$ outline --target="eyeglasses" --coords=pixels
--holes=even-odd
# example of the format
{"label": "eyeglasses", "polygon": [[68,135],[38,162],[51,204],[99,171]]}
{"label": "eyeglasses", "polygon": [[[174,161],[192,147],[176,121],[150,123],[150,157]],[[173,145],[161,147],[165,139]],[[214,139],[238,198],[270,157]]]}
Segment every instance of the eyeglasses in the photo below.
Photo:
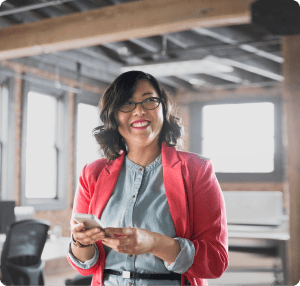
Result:
{"label": "eyeglasses", "polygon": [[163,100],[162,98],[154,97],[151,97],[147,98],[141,102],[137,102],[129,101],[126,102],[118,108],[119,111],[127,113],[133,111],[139,103],[140,104],[141,104],[144,109],[148,110],[152,110],[157,108]]}

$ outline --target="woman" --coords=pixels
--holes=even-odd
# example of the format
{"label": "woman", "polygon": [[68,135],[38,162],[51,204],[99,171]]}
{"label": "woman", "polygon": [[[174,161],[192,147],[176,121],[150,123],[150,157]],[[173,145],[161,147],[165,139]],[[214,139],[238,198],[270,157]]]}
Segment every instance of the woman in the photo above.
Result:
{"label": "woman", "polygon": [[93,285],[207,285],[205,278],[217,278],[226,270],[228,263],[226,219],[224,202],[221,190],[214,173],[211,161],[195,154],[177,151],[175,147],[182,133],[179,119],[172,114],[168,96],[156,79],[151,75],[138,71],[132,71],[120,75],[111,85],[104,94],[101,103],[101,112],[100,117],[104,125],[95,129],[95,136],[106,157],[85,166],[79,179],[79,183],[74,202],[73,213],[91,213],[97,216],[107,227],[104,232],[99,229],[84,230],[84,224],[77,224],[72,219],[72,242],[69,249],[68,260],[75,269],[83,275],[93,274]]}

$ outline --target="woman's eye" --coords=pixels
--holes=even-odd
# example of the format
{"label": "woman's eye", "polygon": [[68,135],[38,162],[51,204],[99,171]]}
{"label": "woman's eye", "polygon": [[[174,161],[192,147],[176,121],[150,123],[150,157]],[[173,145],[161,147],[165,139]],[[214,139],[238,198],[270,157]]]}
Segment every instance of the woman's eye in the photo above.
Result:
{"label": "woman's eye", "polygon": [[151,97],[145,100],[148,102],[152,102],[156,101],[156,98]]}
{"label": "woman's eye", "polygon": [[124,105],[131,105],[133,103],[130,101],[128,101],[123,104]]}

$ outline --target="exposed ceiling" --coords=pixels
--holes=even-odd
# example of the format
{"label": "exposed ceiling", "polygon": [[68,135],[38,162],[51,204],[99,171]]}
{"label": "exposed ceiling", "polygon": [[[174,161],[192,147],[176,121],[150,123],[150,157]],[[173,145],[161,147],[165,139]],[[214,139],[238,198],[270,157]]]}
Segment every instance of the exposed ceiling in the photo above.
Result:
{"label": "exposed ceiling", "polygon": [[[200,91],[214,89],[231,89],[241,86],[258,86],[267,87],[283,81],[281,69],[283,58],[281,54],[281,37],[273,35],[263,28],[253,24],[245,24],[208,28],[198,28],[141,38],[132,38],[128,40],[52,53],[45,53],[28,57],[18,58],[13,60],[54,72],[59,76],[63,75],[75,78],[80,71],[81,80],[106,87],[123,71],[132,68],[149,70],[154,75],[171,91]],[[8,0],[3,2],[0,8],[0,38],[2,28],[38,21],[47,18],[53,18],[70,14],[136,1],[124,0],[62,0],[56,1],[34,0]]]}

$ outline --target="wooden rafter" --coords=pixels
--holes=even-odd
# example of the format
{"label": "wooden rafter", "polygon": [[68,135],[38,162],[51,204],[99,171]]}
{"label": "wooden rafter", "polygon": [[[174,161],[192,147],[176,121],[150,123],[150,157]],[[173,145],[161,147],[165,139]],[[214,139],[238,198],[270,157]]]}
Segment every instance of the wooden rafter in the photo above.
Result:
{"label": "wooden rafter", "polygon": [[39,54],[98,45],[105,43],[126,40],[133,38],[145,37],[185,30],[195,27],[208,27],[224,25],[250,23],[250,5],[253,0],[229,0],[225,1],[221,0],[167,0],[163,1],[159,0],[142,0],[144,1],[130,2],[115,6],[111,6],[85,12],[72,14],[55,18],[42,20],[32,23],[11,26],[0,30],[0,60],[36,55]]}

